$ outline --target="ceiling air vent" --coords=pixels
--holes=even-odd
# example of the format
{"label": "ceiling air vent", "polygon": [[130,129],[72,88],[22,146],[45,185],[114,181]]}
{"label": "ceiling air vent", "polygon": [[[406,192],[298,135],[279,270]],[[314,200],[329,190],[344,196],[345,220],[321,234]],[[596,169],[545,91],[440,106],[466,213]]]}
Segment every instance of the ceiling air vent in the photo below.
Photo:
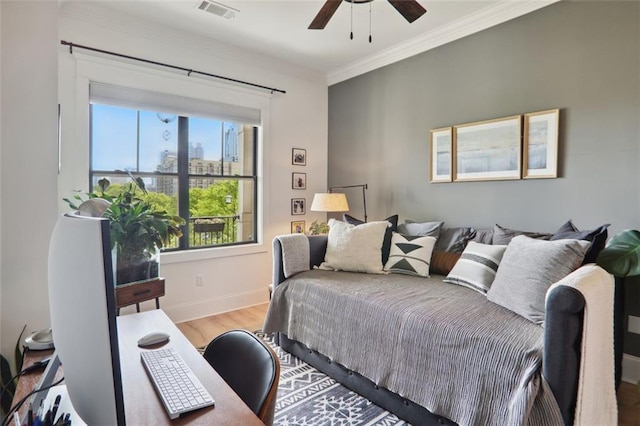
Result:
{"label": "ceiling air vent", "polygon": [[214,1],[208,0],[200,0],[196,5],[197,8],[201,10],[224,18],[229,19],[234,18],[236,13],[239,12],[238,10]]}

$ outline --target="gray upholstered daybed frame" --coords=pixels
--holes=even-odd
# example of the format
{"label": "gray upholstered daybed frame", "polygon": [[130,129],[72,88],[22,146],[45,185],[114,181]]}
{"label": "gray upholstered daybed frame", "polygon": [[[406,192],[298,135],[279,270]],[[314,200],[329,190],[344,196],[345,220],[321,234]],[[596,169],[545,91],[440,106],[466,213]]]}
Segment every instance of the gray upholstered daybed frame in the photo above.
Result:
{"label": "gray upholstered daybed frame", "polygon": [[[556,399],[566,425],[573,424],[577,393],[583,320],[585,302],[583,297],[578,291],[566,286],[561,286],[556,288],[549,294],[546,307],[542,372]],[[433,414],[423,407],[375,384],[371,380],[336,363],[320,353],[310,349],[300,342],[290,339],[284,334],[275,337],[283,349],[315,367],[357,393],[414,425],[456,424],[446,418]],[[616,385],[619,384],[622,353],[621,343],[622,323],[623,283],[617,279],[614,306],[614,321]],[[309,236],[310,267],[317,266],[323,262],[327,244],[327,236]],[[274,243],[274,288],[285,280],[282,259],[282,248],[277,238]]]}

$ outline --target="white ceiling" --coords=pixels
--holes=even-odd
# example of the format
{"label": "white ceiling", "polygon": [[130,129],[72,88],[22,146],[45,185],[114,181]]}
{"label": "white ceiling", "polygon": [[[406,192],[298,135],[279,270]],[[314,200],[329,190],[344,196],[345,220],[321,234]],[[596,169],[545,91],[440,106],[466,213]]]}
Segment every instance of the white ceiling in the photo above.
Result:
{"label": "white ceiling", "polygon": [[[368,4],[342,3],[324,30],[308,30],[308,26],[323,5],[325,0],[221,0],[217,2],[238,10],[233,19],[227,19],[199,10],[200,0],[84,0],[127,14],[153,21],[169,27],[207,37],[326,73],[330,84],[343,80],[456,39],[547,5],[558,0],[418,0],[428,12],[410,25],[386,0],[375,0]],[[373,42],[369,44],[369,8],[371,4],[371,31]],[[349,38],[351,18],[353,22],[354,40]]]}

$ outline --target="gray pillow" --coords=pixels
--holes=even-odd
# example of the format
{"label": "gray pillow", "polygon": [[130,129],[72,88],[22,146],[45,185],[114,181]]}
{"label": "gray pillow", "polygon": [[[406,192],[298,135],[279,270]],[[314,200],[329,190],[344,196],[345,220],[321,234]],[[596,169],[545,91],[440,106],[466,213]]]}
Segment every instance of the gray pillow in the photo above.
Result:
{"label": "gray pillow", "polygon": [[423,223],[415,222],[407,219],[404,223],[397,226],[397,232],[403,235],[407,236],[431,236],[437,238],[439,237],[441,229],[444,223],[445,222],[421,222]]}
{"label": "gray pillow", "polygon": [[496,274],[495,279],[487,293],[488,300],[504,307],[524,317],[537,324],[544,322],[546,292],[551,285],[565,277],[579,267],[590,245],[589,241],[573,240],[567,240],[547,241],[534,239],[526,236],[517,236],[512,239],[503,256]]}
{"label": "gray pillow", "polygon": [[485,244],[493,244],[493,236],[494,230],[492,229],[478,229],[480,230],[476,230],[476,234],[475,235],[470,241],[474,241],[478,243]]}
{"label": "gray pillow", "polygon": [[451,228],[442,228],[440,231],[440,235],[436,244],[435,250],[451,252],[462,253],[468,242],[470,240],[474,237],[476,232],[474,228],[466,227],[455,227]]}
{"label": "gray pillow", "polygon": [[525,235],[536,239],[549,240],[553,234],[549,233],[544,233],[532,231],[523,231],[505,228],[495,223],[493,234],[492,244],[506,245],[516,236],[521,235]]}

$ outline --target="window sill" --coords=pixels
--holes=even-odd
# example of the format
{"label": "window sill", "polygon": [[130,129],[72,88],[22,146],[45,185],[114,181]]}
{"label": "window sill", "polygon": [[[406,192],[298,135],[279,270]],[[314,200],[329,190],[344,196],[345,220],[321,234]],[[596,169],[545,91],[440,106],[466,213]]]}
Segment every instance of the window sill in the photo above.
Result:
{"label": "window sill", "polygon": [[268,249],[264,244],[259,243],[255,244],[229,247],[218,247],[185,251],[164,253],[161,254],[160,264],[167,264],[214,259],[239,256],[267,253]]}

